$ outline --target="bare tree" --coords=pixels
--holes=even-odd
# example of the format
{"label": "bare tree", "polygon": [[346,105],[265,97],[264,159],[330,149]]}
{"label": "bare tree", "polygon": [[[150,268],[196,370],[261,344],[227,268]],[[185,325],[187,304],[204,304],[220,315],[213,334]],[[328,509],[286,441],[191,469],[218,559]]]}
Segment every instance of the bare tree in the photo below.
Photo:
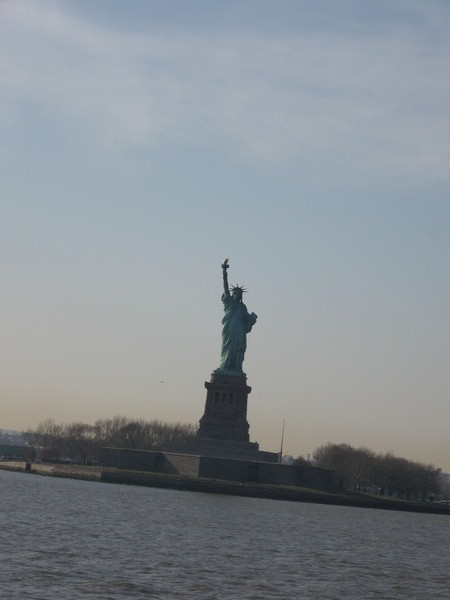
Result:
{"label": "bare tree", "polygon": [[439,488],[438,472],[433,465],[427,465],[395,456],[391,453],[381,454],[376,454],[368,448],[354,448],[347,444],[335,444],[329,443],[318,447],[314,453],[314,461],[317,466],[334,469],[338,488],[363,492],[372,492],[412,500],[427,500],[431,495],[436,494]]}
{"label": "bare tree", "polygon": [[191,424],[176,423],[172,424],[157,420],[147,421],[140,419],[130,419],[123,416],[116,416],[109,419],[99,419],[92,425],[77,422],[66,424],[56,424],[53,420],[49,419],[39,424],[35,430],[28,430],[23,436],[29,444],[39,447],[42,459],[46,460],[59,461],[64,459],[83,464],[97,459],[99,447],[112,447],[148,450],[162,448],[165,444],[184,442],[194,438],[197,428]]}

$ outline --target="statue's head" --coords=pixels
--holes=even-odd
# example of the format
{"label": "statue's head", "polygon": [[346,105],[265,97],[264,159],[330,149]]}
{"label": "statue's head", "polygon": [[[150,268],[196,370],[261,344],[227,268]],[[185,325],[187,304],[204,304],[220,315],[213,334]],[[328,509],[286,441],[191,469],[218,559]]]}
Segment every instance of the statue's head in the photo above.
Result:
{"label": "statue's head", "polygon": [[241,287],[243,286],[235,285],[237,286],[232,286],[231,293],[233,298],[239,301],[241,301],[243,296],[243,293],[246,292],[245,288]]}

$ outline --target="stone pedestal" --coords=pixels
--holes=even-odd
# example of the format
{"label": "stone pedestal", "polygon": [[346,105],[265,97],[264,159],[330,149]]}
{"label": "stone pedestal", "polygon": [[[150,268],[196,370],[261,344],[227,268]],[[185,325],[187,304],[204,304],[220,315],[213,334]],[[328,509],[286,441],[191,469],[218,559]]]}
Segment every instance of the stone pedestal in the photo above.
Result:
{"label": "stone pedestal", "polygon": [[246,383],[246,375],[230,375],[214,372],[211,377],[210,382],[205,382],[207,393],[204,414],[200,420],[200,424],[196,438],[208,440],[222,440],[245,443],[249,443],[249,425],[247,421],[247,399],[251,389]]}

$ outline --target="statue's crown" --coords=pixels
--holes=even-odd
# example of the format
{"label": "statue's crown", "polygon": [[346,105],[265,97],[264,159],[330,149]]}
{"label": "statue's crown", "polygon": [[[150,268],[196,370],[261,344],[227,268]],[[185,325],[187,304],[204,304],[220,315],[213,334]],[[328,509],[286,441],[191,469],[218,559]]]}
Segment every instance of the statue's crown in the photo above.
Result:
{"label": "statue's crown", "polygon": [[242,294],[243,293],[247,292],[247,291],[243,286],[239,286],[238,283],[236,286],[232,286],[231,291],[233,292],[237,290],[240,290]]}

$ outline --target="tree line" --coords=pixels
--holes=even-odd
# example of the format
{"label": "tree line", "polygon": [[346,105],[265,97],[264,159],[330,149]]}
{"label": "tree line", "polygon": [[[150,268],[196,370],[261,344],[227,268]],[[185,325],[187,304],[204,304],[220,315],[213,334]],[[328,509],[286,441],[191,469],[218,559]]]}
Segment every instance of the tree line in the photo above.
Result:
{"label": "tree line", "polygon": [[[427,500],[437,495],[448,496],[448,490],[442,489],[449,485],[441,474],[440,469],[436,469],[434,465],[411,461],[394,455],[390,452],[381,454],[364,447],[355,448],[346,443],[338,444],[327,443],[317,448],[313,454],[313,464],[320,467],[333,469],[335,473],[336,483],[340,489],[390,496],[413,500]],[[305,460],[300,456],[296,461],[300,463]]]}
{"label": "tree line", "polygon": [[157,420],[131,419],[121,416],[116,416],[112,418],[97,420],[93,425],[79,422],[65,424],[57,423],[51,419],[41,422],[36,429],[30,429],[23,433],[24,440],[27,444],[36,448],[41,459],[45,461],[68,461],[81,464],[89,464],[97,461],[100,447],[114,447],[144,450],[159,450],[167,444],[186,442],[194,437],[197,429],[193,424],[169,423]]}

